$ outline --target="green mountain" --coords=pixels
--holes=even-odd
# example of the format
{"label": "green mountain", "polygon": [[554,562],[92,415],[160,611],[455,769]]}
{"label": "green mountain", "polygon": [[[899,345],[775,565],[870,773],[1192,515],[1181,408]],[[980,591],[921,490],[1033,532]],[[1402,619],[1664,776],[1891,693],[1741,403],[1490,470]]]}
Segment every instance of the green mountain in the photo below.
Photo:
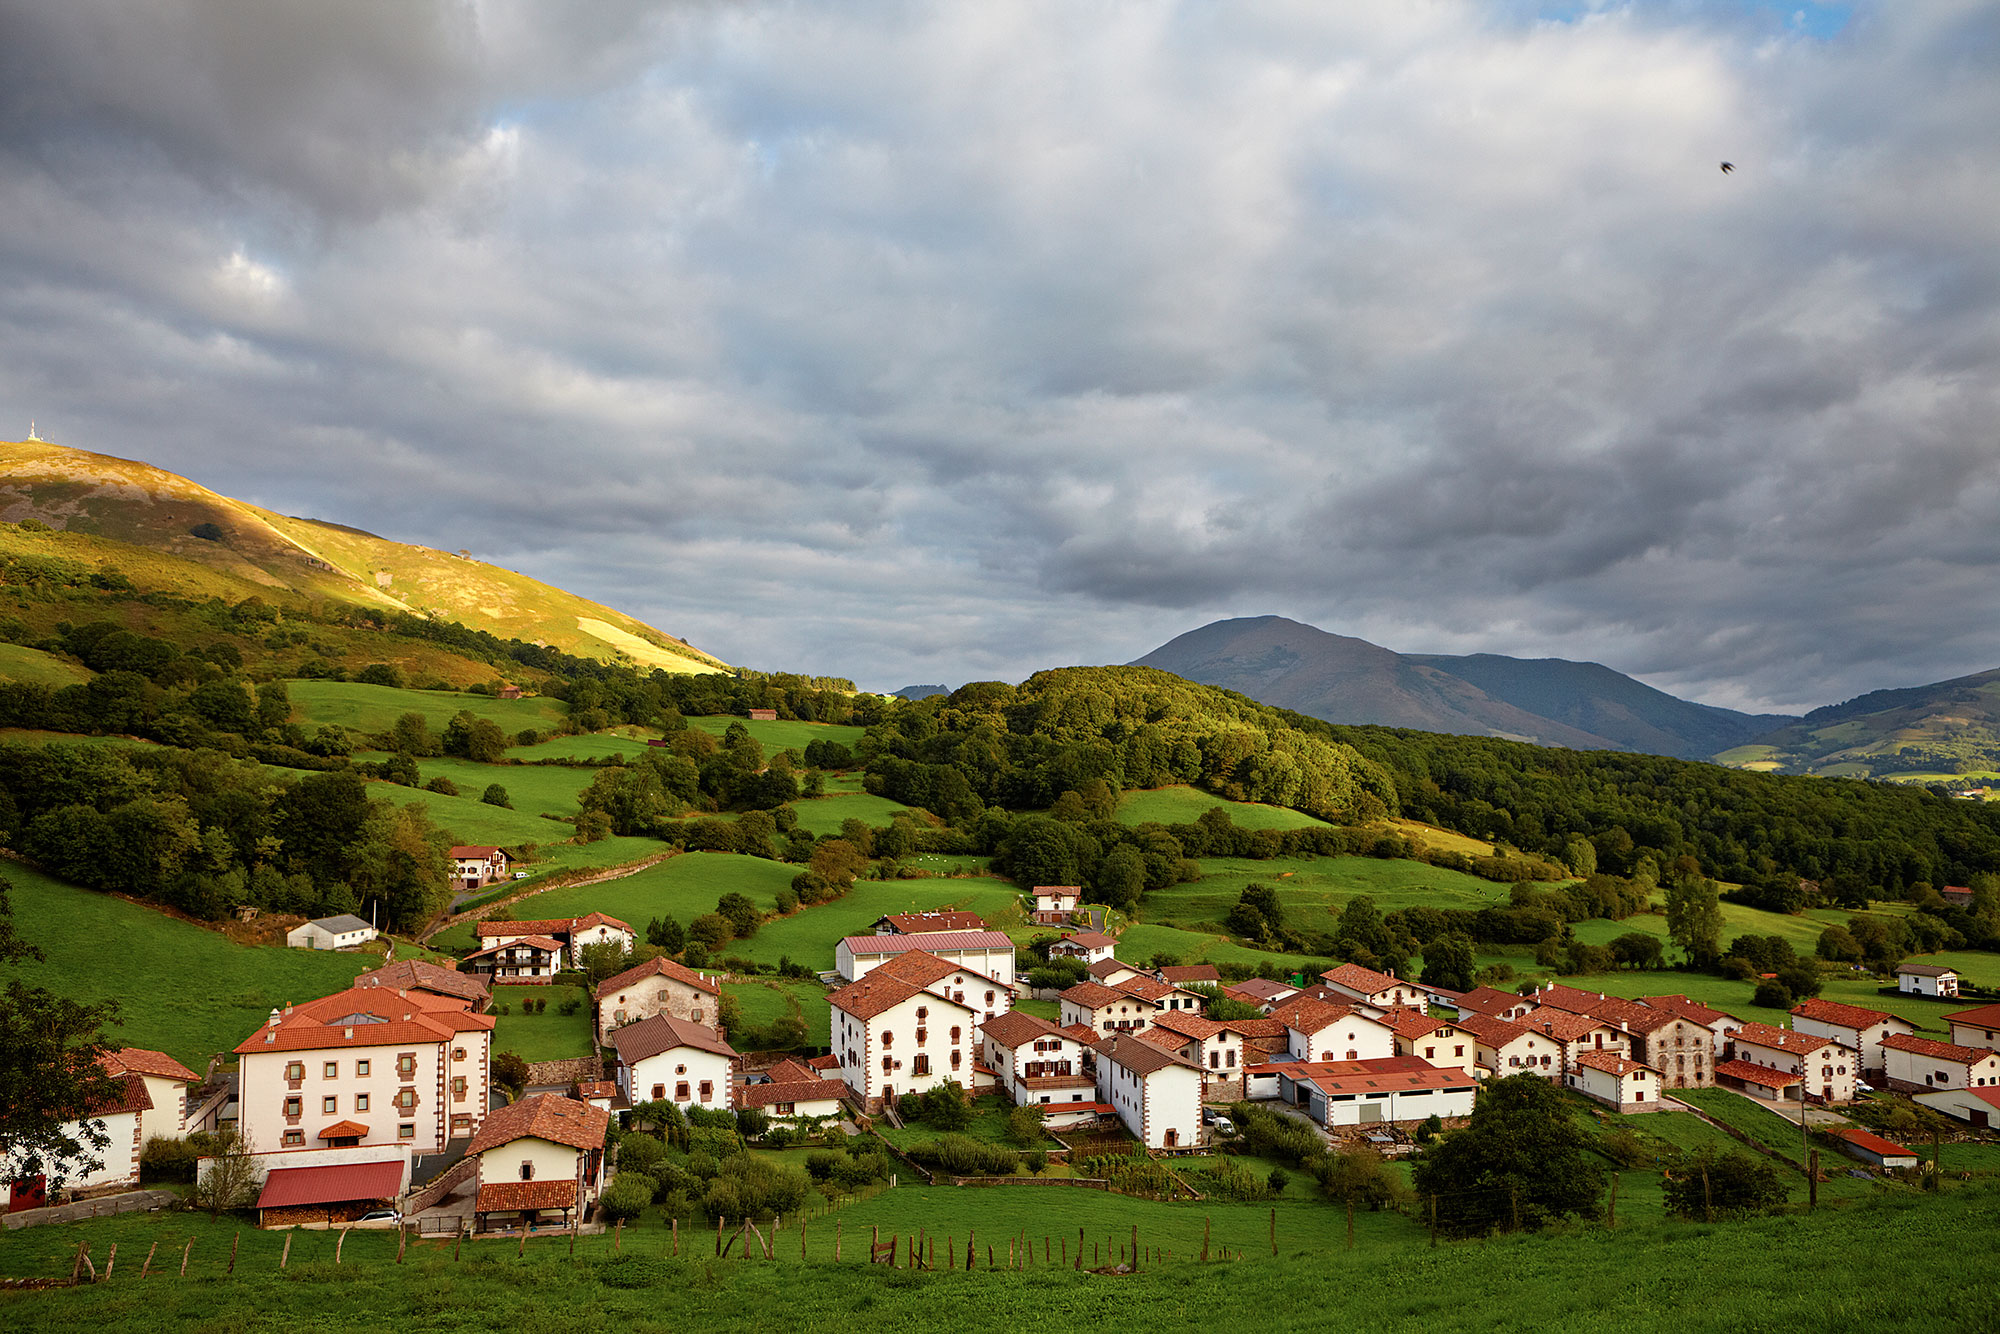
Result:
{"label": "green mountain", "polygon": [[2000,668],[1929,685],[1876,691],[1839,704],[1813,710],[1795,723],[1756,738],[1753,743],[1717,756],[1725,762],[1785,772],[1896,778],[1946,778],[1959,774],[1984,781],[2000,772]]}

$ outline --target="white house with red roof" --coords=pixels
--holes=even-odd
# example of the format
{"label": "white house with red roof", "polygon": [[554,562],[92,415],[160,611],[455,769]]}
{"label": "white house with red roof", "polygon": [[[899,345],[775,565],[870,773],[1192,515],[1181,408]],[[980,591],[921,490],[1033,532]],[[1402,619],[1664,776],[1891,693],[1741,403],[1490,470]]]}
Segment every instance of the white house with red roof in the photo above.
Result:
{"label": "white house with red roof", "polygon": [[741,1070],[741,1057],[715,1028],[660,1013],[614,1030],[609,1038],[617,1054],[616,1083],[631,1104],[665,1100],[681,1107],[733,1108]]}
{"label": "white house with red roof", "polygon": [[477,1158],[475,1215],[479,1231],[498,1224],[516,1222],[532,1226],[546,1214],[559,1214],[563,1224],[586,1214],[602,1187],[608,1110],[554,1093],[533,1094],[490,1113],[467,1151]]}
{"label": "white house with red roof", "polygon": [[1074,931],[1064,933],[1062,937],[1048,946],[1047,954],[1051,958],[1071,958],[1079,960],[1087,965],[1112,958],[1116,942],[1111,936],[1096,931]]}
{"label": "white house with red roof", "polygon": [[978,976],[971,991],[964,986],[965,970],[955,968],[943,978],[957,977],[960,987],[921,982],[905,976],[909,964],[880,967],[830,994],[832,1047],[847,1087],[869,1113],[879,1112],[885,1101],[954,1081],[966,1088],[973,1086],[979,1048],[977,1026],[1011,1008],[1004,1004],[988,1015],[978,1008],[982,989],[1005,995],[990,979]]}
{"label": "white house with red roof", "polygon": [[462,845],[450,848],[446,854],[453,862],[453,875],[460,889],[469,890],[505,878],[508,871],[508,857],[500,848],[492,846]]}
{"label": "white house with red roof", "polygon": [[1945,1089],[1912,1094],[1913,1101],[1952,1116],[1977,1128],[2000,1128],[2000,1086],[1989,1085],[1984,1087]]}
{"label": "white house with red roof", "polygon": [[[10,1184],[9,1210],[42,1206],[59,1190],[82,1191],[138,1185],[143,1142],[141,1120],[155,1109],[142,1074],[104,1062],[114,1081],[109,1095],[89,1103],[87,1119],[66,1123],[60,1130],[66,1138],[87,1148],[83,1158],[69,1160],[66,1173],[52,1174],[47,1163],[16,1150],[0,1162],[0,1172]],[[89,1147],[87,1133],[92,1126],[108,1138],[101,1148]]]}
{"label": "white house with red roof", "polygon": [[1033,888],[1029,901],[1029,913],[1031,920],[1038,924],[1051,925],[1065,925],[1081,904],[1081,889],[1077,886],[1038,886]]}
{"label": "white house with red roof", "polygon": [[1394,1030],[1381,1020],[1332,1003],[1307,997],[1296,997],[1273,1008],[1268,1017],[1283,1023],[1288,1031],[1288,1051],[1295,1061],[1350,1061],[1394,1057]]}
{"label": "white house with red roof", "polygon": [[1434,1115],[1443,1120],[1470,1116],[1476,1099],[1477,1081],[1460,1069],[1439,1067],[1414,1056],[1395,1056],[1371,1060],[1294,1062],[1277,1065],[1281,1099],[1326,1128],[1421,1122]]}
{"label": "white house with red roof", "polygon": [[773,1120],[788,1121],[834,1117],[840,1114],[847,1086],[836,1075],[829,1077],[814,1067],[798,1060],[784,1059],[737,1088],[738,1107],[758,1108]]}
{"label": "white house with red roof", "polygon": [[1756,1022],[1745,1022],[1731,1038],[1731,1059],[1717,1067],[1716,1074],[1725,1081],[1732,1079],[1771,1088],[1767,1078],[1746,1076],[1738,1067],[1749,1065],[1767,1072],[1796,1075],[1803,1097],[1820,1102],[1852,1101],[1860,1071],[1857,1055],[1832,1039]]}
{"label": "white house with red roof", "polygon": [[1063,1026],[1082,1025],[1102,1034],[1141,1030],[1148,1025],[1157,1011],[1151,1002],[1122,989],[1093,982],[1083,982],[1062,991],[1058,996],[1060,1021]]}
{"label": "white house with red roof", "polygon": [[490,1104],[491,1016],[475,1014],[427,993],[358,987],[281,1011],[274,1009],[264,1026],[234,1049],[239,1058],[238,1131],[247,1147],[259,1152],[327,1147],[395,1146],[416,1153],[442,1152],[450,1140],[474,1135]]}
{"label": "white house with red roof", "polygon": [[202,1083],[200,1077],[165,1053],[148,1049],[124,1048],[104,1056],[103,1065],[114,1075],[136,1074],[143,1081],[150,1106],[139,1113],[138,1135],[141,1145],[153,1138],[180,1139],[186,1131],[186,1097],[189,1087]]}
{"label": "white house with red roof", "polygon": [[660,1013],[699,1024],[714,1025],[719,1015],[720,989],[717,981],[664,956],[638,965],[601,982],[593,991],[598,1041],[604,1042],[613,1029]]}
{"label": "white house with red roof", "polygon": [[995,1073],[997,1085],[1017,1105],[1034,1105],[1043,1111],[1046,1123],[1055,1129],[1093,1119],[1104,1110],[1097,1097],[1096,1082],[1087,1067],[1085,1046],[1077,1036],[1037,1016],[1016,1010],[995,1017],[980,1026],[981,1061]]}
{"label": "white house with red roof", "polygon": [[987,930],[851,936],[844,938],[836,944],[836,969],[842,978],[852,983],[899,955],[918,950],[962,966],[1011,989],[1015,982],[1016,949],[1011,939],[1003,933]]}
{"label": "white house with red roof", "polygon": [[554,941],[566,952],[568,965],[581,966],[583,949],[594,945],[615,944],[625,953],[631,953],[637,936],[628,923],[596,911],[583,916],[563,919],[505,920],[476,923],[474,930],[482,953],[517,940]]}
{"label": "white house with red roof", "polygon": [[983,931],[988,929],[988,925],[978,914],[964,910],[933,910],[927,911],[885,915],[877,919],[873,925],[876,934],[919,934],[940,932]]}
{"label": "white house with red roof", "polygon": [[1968,1010],[1957,1012],[1947,1016],[1952,1042],[1957,1045],[2000,1051],[2000,1004],[1989,1004]]}
{"label": "white house with red roof", "polygon": [[1905,962],[1897,967],[1898,988],[1902,993],[1939,998],[1956,998],[1959,993],[1959,977],[1955,970],[1944,967]]}
{"label": "white house with red roof", "polygon": [[1267,1015],[1274,1006],[1299,994],[1299,989],[1288,984],[1264,978],[1250,978],[1222,987],[1223,994],[1254,1006]]}
{"label": "white house with red roof", "polygon": [[399,991],[423,990],[449,1005],[484,1013],[491,1005],[491,991],[487,983],[470,974],[417,959],[401,959],[356,977],[351,985],[358,987],[383,987]]}
{"label": "white house with red roof", "polygon": [[1132,978],[1142,975],[1142,970],[1112,958],[1104,958],[1090,964],[1087,969],[1088,980],[1107,986],[1115,986]]}
{"label": "white house with red roof", "polygon": [[1459,1028],[1473,1035],[1482,1078],[1504,1077],[1532,1072],[1557,1081],[1564,1073],[1567,1051],[1563,1041],[1528,1024],[1474,1012],[1464,1014],[1456,1021]]}
{"label": "white house with red roof", "polygon": [[1894,1035],[1915,1035],[1916,1025],[1899,1016],[1871,1009],[1811,997],[1791,1010],[1793,1029],[1798,1032],[1832,1039],[1854,1054],[1863,1077],[1874,1081],[1884,1076],[1886,1064],[1882,1044],[1885,1038]]}
{"label": "white house with red roof", "polygon": [[1156,1041],[1163,1037],[1172,1041],[1172,1049],[1201,1067],[1204,1077],[1203,1102],[1231,1101],[1247,1095],[1242,1073],[1248,1064],[1245,1054],[1245,1035],[1240,1026],[1245,1021],[1220,1021],[1193,1014],[1171,1012],[1158,1015],[1148,1032]]}
{"label": "white house with red roof", "polygon": [[1393,972],[1382,973],[1353,963],[1347,963],[1321,973],[1320,977],[1326,986],[1347,1000],[1385,1010],[1404,1007],[1424,1010],[1428,1003],[1427,993],[1421,986],[1397,979]]}
{"label": "white house with red roof", "polygon": [[1893,1089],[1914,1094],[1943,1090],[2000,1087],[2000,1051],[1901,1035],[1892,1035],[1883,1039],[1887,1085]]}
{"label": "white house with red roof", "polygon": [[1133,1135],[1149,1149],[1170,1149],[1196,1146],[1200,1138],[1203,1073],[1192,1061],[1132,1033],[1119,1033],[1094,1043],[1098,1100],[1111,1106]]}
{"label": "white house with red roof", "polygon": [[1578,1054],[1564,1081],[1569,1087],[1621,1113],[1638,1113],[1660,1110],[1661,1073],[1645,1063],[1632,1060],[1615,1052],[1591,1050]]}
{"label": "white house with red roof", "polygon": [[1476,1080],[1478,1071],[1477,1039],[1470,1031],[1460,1028],[1455,1021],[1434,1019],[1420,1012],[1402,1006],[1384,1011],[1380,1021],[1393,1030],[1394,1055],[1416,1057],[1441,1068],[1457,1068],[1468,1079]]}
{"label": "white house with red roof", "polygon": [[562,941],[548,936],[531,935],[511,938],[475,951],[463,957],[460,962],[461,969],[489,985],[532,985],[549,983],[562,968],[566,947]]}
{"label": "white house with red roof", "polygon": [[1513,1021],[1520,1021],[1538,1007],[1533,999],[1482,985],[1459,996],[1454,1007],[1460,1016],[1476,1013]]}

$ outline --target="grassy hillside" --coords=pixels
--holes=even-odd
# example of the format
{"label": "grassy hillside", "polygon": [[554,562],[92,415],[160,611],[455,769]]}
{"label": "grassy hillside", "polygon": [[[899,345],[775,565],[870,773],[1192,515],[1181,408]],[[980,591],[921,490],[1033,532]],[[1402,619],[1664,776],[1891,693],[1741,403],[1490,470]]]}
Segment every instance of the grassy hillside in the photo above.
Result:
{"label": "grassy hillside", "polygon": [[402,714],[413,711],[423,715],[434,732],[440,732],[452,716],[462,709],[497,723],[510,736],[525,729],[545,730],[559,723],[567,711],[560,701],[536,697],[509,700],[451,691],[429,691],[347,682],[303,680],[286,683],[295,719],[308,726],[335,724],[371,734],[388,730]]}
{"label": "grassy hillside", "polygon": [[351,527],[268,512],[144,463],[29,440],[0,444],[0,518],[14,523],[31,518],[64,532],[100,539],[90,543],[63,542],[64,553],[98,567],[110,565],[151,588],[170,583],[190,596],[240,599],[248,589],[447,617],[501,636],[548,644],[573,654],[680,672],[721,671],[721,662],[627,615],[508,570],[471,559],[469,555],[393,542]]}
{"label": "grassy hillside", "polygon": [[1306,814],[1281,807],[1228,800],[1188,786],[1181,785],[1149,790],[1135,790],[1124,793],[1119,800],[1116,815],[1121,822],[1132,826],[1149,822],[1164,824],[1193,823],[1208,810],[1219,807],[1227,811],[1236,827],[1246,829],[1286,829],[1321,825],[1326,823]]}
{"label": "grassy hillside", "polygon": [[337,991],[359,973],[379,964],[380,956],[241,945],[222,935],[106,895],[58,882],[17,864],[0,862],[0,875],[12,883],[15,922],[21,934],[47,954],[46,962],[22,965],[20,978],[77,1001],[119,1000],[123,1018],[109,1033],[118,1043],[166,1051],[199,1073],[213,1053],[228,1051],[263,1023],[272,1007]]}
{"label": "grassy hillside", "polygon": [[24,646],[0,643],[0,679],[42,684],[57,688],[88,681],[94,674],[79,664]]}
{"label": "grassy hillside", "polygon": [[1740,747],[1717,756],[1718,761],[1749,767],[1776,767],[1786,772],[1869,777],[1906,777],[1919,782],[1938,776],[1982,773],[2000,764],[2000,669],[1923,686],[1873,692],[1838,705],[1815,710],[1794,724],[1757,738],[1754,746]]}

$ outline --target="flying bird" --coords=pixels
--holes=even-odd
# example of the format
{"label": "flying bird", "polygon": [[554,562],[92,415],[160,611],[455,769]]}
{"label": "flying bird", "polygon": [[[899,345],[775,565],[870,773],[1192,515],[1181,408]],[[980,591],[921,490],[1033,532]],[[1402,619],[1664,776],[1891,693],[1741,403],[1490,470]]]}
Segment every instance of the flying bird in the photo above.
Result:
{"label": "flying bird", "polygon": [[1735,168],[1732,162],[1724,161],[1720,163],[1720,170],[1725,174],[1733,172]]}

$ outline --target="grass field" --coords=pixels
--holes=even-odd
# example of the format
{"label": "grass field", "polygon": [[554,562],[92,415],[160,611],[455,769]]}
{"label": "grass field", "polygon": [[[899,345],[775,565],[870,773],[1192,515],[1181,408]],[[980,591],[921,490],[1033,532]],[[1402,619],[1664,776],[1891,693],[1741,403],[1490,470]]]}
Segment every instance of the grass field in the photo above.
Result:
{"label": "grass field", "polygon": [[896,814],[911,809],[887,798],[856,792],[836,794],[814,799],[799,800],[792,803],[801,827],[818,837],[838,833],[844,819],[859,819],[873,828],[888,825]]}
{"label": "grass field", "polygon": [[1146,923],[1129,925],[1119,937],[1116,953],[1121,960],[1144,961],[1159,953],[1177,956],[1182,964],[1234,962],[1256,967],[1268,961],[1288,973],[1302,969],[1314,973],[1330,968],[1334,961],[1296,955],[1272,953],[1236,944],[1222,936]]}
{"label": "grass field", "polygon": [[427,782],[440,776],[449,779],[459,790],[461,797],[477,802],[489,784],[497,783],[506,789],[514,811],[530,817],[550,814],[574,816],[578,808],[577,795],[593,781],[595,770],[551,765],[488,765],[451,757],[426,758],[419,762],[422,778]]}
{"label": "grass field", "polygon": [[770,982],[723,983],[723,994],[735,997],[741,1007],[744,1021],[748,1025],[764,1027],[788,1014],[787,996],[798,1000],[807,1026],[805,1046],[827,1046],[830,1040],[830,1009],[827,990],[814,982]]}
{"label": "grass field", "polygon": [[[902,1186],[809,1219],[803,1260],[796,1217],[774,1241],[775,1258],[713,1260],[711,1243],[682,1231],[683,1256],[668,1257],[666,1229],[654,1222],[613,1235],[537,1238],[520,1257],[512,1240],[467,1243],[456,1260],[448,1242],[417,1243],[399,1266],[391,1232],[353,1232],[334,1267],[335,1233],[263,1231],[196,1213],[138,1214],[0,1233],[0,1273],[67,1277],[81,1241],[99,1261],[118,1244],[118,1268],[111,1280],[70,1290],[0,1293],[0,1322],[25,1334],[181,1326],[233,1331],[631,1328],[769,1334],[776,1311],[788,1332],[933,1331],[954,1304],[978,1311],[982,1323],[1062,1333],[1120,1327],[1227,1334],[1313,1328],[1412,1334],[1544,1330],[1575,1334],[1724,1334],[1783,1329],[1906,1331],[1981,1327],[1992,1296],[1981,1264],[1938,1264],[1939,1254],[1984,1255],[2000,1242],[2000,1186],[1973,1184],[1930,1198],[1906,1195],[1718,1225],[1644,1222],[1626,1209],[1639,1184],[1626,1172],[1618,1229],[1594,1225],[1430,1247],[1418,1221],[1393,1213],[1358,1213],[1350,1252],[1341,1210],[1289,1198],[1278,1206],[1278,1256],[1269,1254],[1269,1205],[1165,1205],[1066,1187],[972,1189]],[[865,1263],[870,1229],[935,1237],[941,1266],[947,1236],[962,1253],[971,1229],[979,1268],[917,1273]],[[1130,1277],[1104,1278],[1043,1261],[1041,1240],[1117,1246],[1137,1228],[1143,1246],[1173,1253]],[[1004,1265],[1007,1238],[1027,1236],[1036,1246],[1027,1270],[986,1269],[989,1242]],[[143,1281],[138,1266],[155,1243],[165,1262]],[[180,1248],[192,1240],[187,1276],[177,1276]],[[1216,1260],[1198,1264],[1205,1227]],[[233,1245],[239,1245],[234,1275],[224,1276]],[[845,1248],[833,1262],[836,1223]]]}
{"label": "grass field", "polygon": [[1219,929],[1247,883],[1258,882],[1275,889],[1287,911],[1287,925],[1328,929],[1339,909],[1355,896],[1370,896],[1382,913],[1416,905],[1475,909],[1508,901],[1509,887],[1422,862],[1361,857],[1311,857],[1264,859],[1202,858],[1200,880],[1149,892],[1143,902],[1147,920]]}
{"label": "grass field", "polygon": [[117,1043],[165,1051],[199,1073],[213,1053],[229,1051],[263,1024],[271,1008],[339,991],[357,974],[380,963],[380,955],[243,946],[220,934],[102,894],[62,883],[18,865],[6,864],[0,872],[13,886],[12,900],[16,929],[47,956],[46,963],[23,963],[17,976],[75,1001],[119,1000],[123,1018],[110,1031]]}
{"label": "grass field", "polygon": [[1208,810],[1219,807],[1226,809],[1237,828],[1256,830],[1323,826],[1325,822],[1306,814],[1280,807],[1233,801],[1184,785],[1150,790],[1134,790],[1121,795],[1115,817],[1127,826],[1145,823],[1176,824],[1193,823]]}
{"label": "grass field", "polygon": [[94,673],[83,666],[29,647],[0,642],[0,679],[46,685],[58,688],[91,680]]}
{"label": "grass field", "polygon": [[[587,1000],[575,1015],[561,1015],[559,1008],[562,1002],[580,999],[583,993],[577,988],[566,986],[500,986],[494,988],[496,1024],[492,1044],[494,1054],[510,1050],[530,1063],[593,1055],[592,1011]],[[526,1014],[522,1004],[525,999],[546,1000],[549,1008],[542,1014]],[[506,1005],[508,1014],[497,1013],[500,1005]]]}
{"label": "grass field", "polygon": [[[971,1104],[972,1119],[963,1130],[955,1132],[983,1142],[1015,1149],[1038,1147],[1054,1151],[1062,1146],[1055,1141],[1045,1139],[1034,1145],[1023,1146],[1015,1144],[1007,1138],[1007,1114],[1012,1107],[995,1094],[974,1098]],[[920,1122],[910,1122],[901,1128],[885,1125],[878,1127],[884,1139],[902,1149],[937,1140],[942,1133]]]}
{"label": "grass field", "polygon": [[767,756],[783,749],[796,749],[801,751],[814,740],[828,740],[852,748],[865,734],[865,728],[857,726],[812,723],[787,720],[763,721],[723,716],[698,716],[686,718],[687,724],[721,738],[732,724],[741,723],[752,737],[763,747]]}
{"label": "grass field", "polygon": [[[989,878],[857,881],[847,894],[838,900],[804,909],[788,917],[763,924],[753,939],[729,942],[723,952],[774,965],[783,955],[818,971],[833,968],[835,946],[842,936],[871,933],[874,921],[885,914],[960,906],[989,919],[998,911],[1017,902],[1020,894],[1010,882]],[[796,868],[786,867],[785,885]]]}
{"label": "grass field", "polygon": [[296,720],[305,726],[336,724],[370,734],[387,731],[401,715],[412,711],[423,715],[434,732],[440,732],[452,716],[462,709],[495,722],[510,736],[524,729],[546,730],[566,716],[566,708],[559,700],[537,697],[506,701],[483,695],[441,691],[423,691],[357,683],[314,680],[293,680],[285,682]]}
{"label": "grass field", "polygon": [[[508,747],[507,758],[525,761],[560,759],[580,760],[607,759],[615,755],[630,759],[645,754],[649,748],[645,739],[658,733],[634,728],[623,728],[615,731],[549,738],[533,745]],[[592,775],[586,770],[580,770],[586,785]]]}

